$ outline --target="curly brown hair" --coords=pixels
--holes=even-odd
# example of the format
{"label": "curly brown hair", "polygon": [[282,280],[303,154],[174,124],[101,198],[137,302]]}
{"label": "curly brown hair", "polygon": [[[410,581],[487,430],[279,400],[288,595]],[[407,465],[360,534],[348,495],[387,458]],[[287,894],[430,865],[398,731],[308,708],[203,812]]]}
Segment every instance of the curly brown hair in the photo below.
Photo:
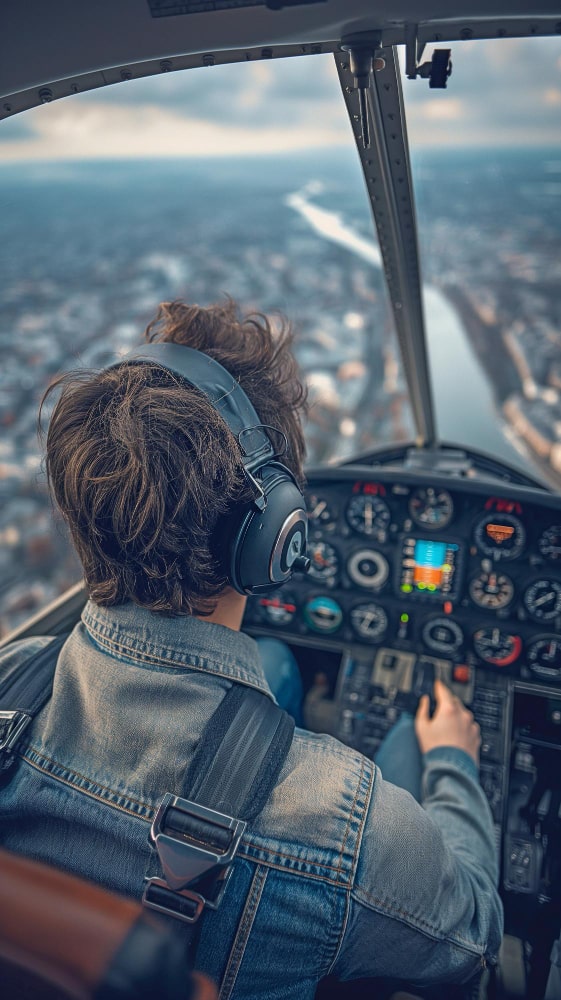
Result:
{"label": "curly brown hair", "polygon": [[[252,496],[241,465],[239,448],[233,435],[204,394],[156,364],[125,364],[98,372],[84,370],[62,374],[46,391],[40,409],[55,388],[62,389],[49,424],[46,449],[46,466],[50,490],[69,528],[84,570],[86,585],[92,601],[108,607],[130,601],[163,614],[210,614],[216,598],[229,582],[228,534],[232,519]],[[278,331],[262,313],[240,317],[236,303],[229,301],[206,308],[179,302],[163,303],[144,334],[148,341],[168,341],[198,349],[220,362],[241,384],[264,424],[277,428],[286,438],[287,448],[283,461],[301,483],[305,448],[300,418],[307,401],[290,348],[293,338],[289,325],[282,319]]]}

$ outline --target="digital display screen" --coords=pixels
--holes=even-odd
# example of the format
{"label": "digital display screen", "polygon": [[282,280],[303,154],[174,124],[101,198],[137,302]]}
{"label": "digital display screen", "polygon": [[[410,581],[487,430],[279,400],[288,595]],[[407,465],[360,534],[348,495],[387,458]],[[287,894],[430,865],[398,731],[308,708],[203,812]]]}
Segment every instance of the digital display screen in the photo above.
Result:
{"label": "digital display screen", "polygon": [[403,544],[399,590],[402,595],[422,595],[435,598],[450,597],[454,595],[459,553],[459,545],[453,542],[416,538],[406,538]]}

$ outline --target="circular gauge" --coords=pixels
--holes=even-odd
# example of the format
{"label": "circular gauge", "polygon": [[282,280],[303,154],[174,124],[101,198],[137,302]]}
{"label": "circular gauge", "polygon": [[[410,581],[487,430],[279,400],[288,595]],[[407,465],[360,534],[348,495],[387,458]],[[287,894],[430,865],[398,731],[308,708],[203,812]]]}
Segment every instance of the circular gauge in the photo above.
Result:
{"label": "circular gauge", "polygon": [[554,635],[545,635],[528,645],[526,657],[529,668],[537,675],[547,680],[561,680],[561,637]]}
{"label": "circular gauge", "polygon": [[349,524],[356,532],[370,537],[384,535],[389,525],[391,517],[389,508],[385,501],[378,497],[361,494],[353,497],[349,502],[346,509],[346,517]]}
{"label": "circular gauge", "polygon": [[331,633],[336,631],[342,623],[343,617],[343,612],[339,604],[331,598],[326,596],[318,596],[308,601],[303,610],[303,616],[306,622],[314,631],[322,633]]}
{"label": "circular gauge", "polygon": [[475,542],[481,551],[496,560],[501,559],[513,559],[520,555],[523,549],[525,541],[525,530],[521,521],[511,514],[492,514],[486,516],[479,521],[475,528],[474,535]]}
{"label": "circular gauge", "polygon": [[447,490],[437,490],[432,487],[415,489],[410,498],[408,507],[411,517],[416,524],[428,530],[438,530],[447,526],[451,521],[453,514],[453,501]]}
{"label": "circular gauge", "polygon": [[500,666],[508,666],[518,658],[522,648],[522,639],[518,636],[509,634],[496,627],[488,627],[477,630],[473,636],[473,643],[475,651],[479,658],[488,663]]}
{"label": "circular gauge", "polygon": [[498,610],[507,606],[511,601],[514,595],[514,586],[510,578],[504,574],[499,573],[490,569],[491,564],[488,562],[488,566],[483,568],[481,573],[470,581],[469,588],[469,593],[473,602],[480,607],[492,610]]}
{"label": "circular gauge", "polygon": [[541,555],[545,558],[553,561],[561,558],[561,525],[554,525],[543,532],[538,541],[538,547]]}
{"label": "circular gauge", "polygon": [[289,624],[295,616],[297,610],[297,606],[292,596],[287,593],[283,592],[267,597],[263,597],[259,599],[259,604],[263,611],[263,615],[268,624],[280,626]]}
{"label": "circular gauge", "polygon": [[425,644],[431,649],[438,652],[447,653],[451,653],[455,651],[462,645],[464,637],[462,630],[458,624],[453,620],[449,618],[442,617],[429,620],[422,629],[422,637]]}
{"label": "circular gauge", "polygon": [[322,541],[313,542],[308,548],[307,554],[312,562],[308,571],[308,576],[315,580],[323,582],[333,582],[337,574],[339,566],[339,560],[335,549],[327,543]]}
{"label": "circular gauge", "polygon": [[335,510],[330,507],[326,499],[316,494],[310,494],[307,499],[307,505],[310,528],[317,529],[330,533],[335,530],[337,522],[337,514]]}
{"label": "circular gauge", "polygon": [[355,606],[351,611],[350,616],[351,623],[355,631],[362,639],[375,640],[379,638],[385,633],[388,623],[388,619],[386,613],[382,607],[374,603],[366,603]]}
{"label": "circular gauge", "polygon": [[523,598],[524,605],[533,618],[539,621],[547,621],[555,619],[561,612],[561,583],[548,579],[538,579],[526,591]]}
{"label": "circular gauge", "polygon": [[359,586],[368,589],[378,589],[382,587],[388,576],[389,571],[388,562],[382,554],[373,549],[365,549],[355,552],[349,559],[347,565],[347,572],[352,581]]}

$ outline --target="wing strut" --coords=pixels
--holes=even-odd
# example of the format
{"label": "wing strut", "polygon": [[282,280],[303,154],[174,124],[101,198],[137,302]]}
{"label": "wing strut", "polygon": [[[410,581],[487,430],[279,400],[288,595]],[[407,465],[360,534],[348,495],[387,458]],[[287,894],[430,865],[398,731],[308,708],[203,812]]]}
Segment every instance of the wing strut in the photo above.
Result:
{"label": "wing strut", "polygon": [[385,67],[370,73],[367,104],[371,120],[370,145],[365,148],[364,105],[360,103],[361,92],[350,69],[349,53],[345,51],[335,53],[336,66],[361,161],[379,240],[387,282],[417,434],[417,443],[421,448],[435,445],[436,433],[432,393],[428,365],[422,299],[416,221],[405,117],[396,48],[378,49],[377,56],[385,59]]}

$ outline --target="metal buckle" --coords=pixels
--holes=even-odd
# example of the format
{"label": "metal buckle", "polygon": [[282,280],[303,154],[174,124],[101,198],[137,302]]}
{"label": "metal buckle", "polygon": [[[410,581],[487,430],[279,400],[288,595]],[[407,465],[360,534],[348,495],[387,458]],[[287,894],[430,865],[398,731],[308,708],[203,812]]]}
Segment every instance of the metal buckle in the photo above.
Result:
{"label": "metal buckle", "polygon": [[[147,880],[142,899],[142,905],[157,912],[170,916],[190,924],[196,923],[205,907],[206,901],[202,895],[189,890],[178,892],[172,891],[164,880],[154,877]],[[187,899],[195,903],[195,911],[190,915],[171,905],[166,905],[161,901],[157,902],[149,896],[152,886],[165,890],[170,899],[170,904],[175,896],[175,900]]]}
{"label": "metal buckle", "polygon": [[[231,866],[246,826],[245,822],[166,792],[158,809],[151,827],[149,840],[156,849],[164,875],[163,879],[156,877],[148,878],[142,901],[145,906],[189,923],[195,923],[206,905],[213,910],[219,906],[231,874]],[[172,809],[188,819],[182,830],[170,828],[166,823],[167,813]],[[203,837],[205,832],[211,834],[214,827],[218,834],[217,840],[225,840],[224,847],[205,844]],[[189,886],[201,881],[205,875],[209,876],[211,893],[204,884],[206,897]],[[192,914],[181,913],[181,898],[194,902],[196,908]],[[170,897],[168,905],[162,892],[154,893],[154,889],[166,890]],[[189,830],[188,818],[193,820],[193,831]],[[200,829],[203,823],[207,830]],[[213,869],[218,869],[213,877]]]}
{"label": "metal buckle", "polygon": [[[220,905],[233,871],[232,865],[218,871],[215,882],[218,890],[212,899],[205,898],[202,894],[189,889],[177,891],[172,891],[166,881],[157,877],[151,877],[146,880],[147,884],[142,897],[142,904],[146,907],[188,923],[193,924],[197,922],[205,907],[212,910],[217,910]],[[158,902],[151,897],[152,886],[165,890],[169,900],[169,904],[164,902],[160,897]],[[181,911],[181,899],[189,900],[195,904],[195,911],[190,915]]]}
{"label": "metal buckle", "polygon": [[[181,890],[215,866],[225,866],[231,863],[235,855],[246,826],[245,822],[200,805],[195,802],[180,798],[170,793],[166,793],[158,809],[151,828],[150,839],[157,851],[169,887],[174,890]],[[164,831],[166,815],[171,808],[196,821],[203,821],[206,825],[231,834],[227,848],[223,850],[205,845],[198,831],[189,836],[189,831]]]}
{"label": "metal buckle", "polygon": [[32,716],[19,710],[13,711],[0,711],[0,731],[3,731],[7,725],[8,731],[6,736],[0,742],[0,752],[12,751],[19,738],[27,726],[32,720]]}

